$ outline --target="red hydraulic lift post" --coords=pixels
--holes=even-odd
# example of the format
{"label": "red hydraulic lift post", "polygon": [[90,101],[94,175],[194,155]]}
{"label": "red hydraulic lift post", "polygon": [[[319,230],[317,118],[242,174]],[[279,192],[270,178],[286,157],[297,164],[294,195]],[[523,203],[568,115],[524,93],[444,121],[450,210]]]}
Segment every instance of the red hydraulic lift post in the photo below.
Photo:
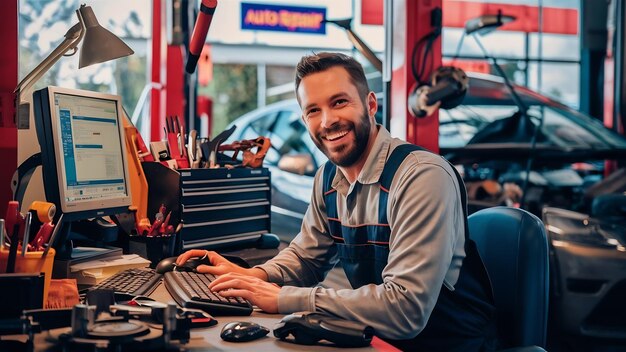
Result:
{"label": "red hydraulic lift post", "polygon": [[166,98],[166,82],[167,76],[165,71],[167,66],[167,54],[165,10],[166,0],[152,0],[153,5],[152,36],[151,83],[152,81],[151,100],[151,107],[150,114],[151,118],[150,133],[150,141],[155,141],[162,140],[165,136],[163,130],[165,126]]}
{"label": "red hydraulic lift post", "polygon": [[14,96],[13,91],[18,83],[18,0],[3,1],[0,17],[0,32],[3,36],[3,45],[5,49],[0,51],[0,153],[3,165],[0,169],[0,217],[4,217],[8,201],[12,199],[12,194],[10,186],[12,175],[17,167],[17,128],[15,123]]}
{"label": "red hydraulic lift post", "polygon": [[166,81],[167,82],[165,111],[167,116],[178,116],[180,124],[185,126],[185,131],[188,131],[185,115],[186,117],[185,108],[188,103],[185,96],[185,89],[184,80],[185,76],[184,67],[184,47],[181,45],[171,45],[167,44],[167,56],[166,60],[167,64]]}
{"label": "red hydraulic lift post", "polygon": [[[385,11],[391,11],[385,14],[385,29],[392,32],[387,34],[386,52],[388,51],[386,58],[391,69],[390,100],[389,105],[391,110],[390,127],[392,134],[399,137],[404,136],[408,142],[424,147],[436,153],[439,151],[438,138],[439,121],[437,112],[428,117],[419,119],[410,115],[407,106],[407,99],[415,82],[410,65],[417,59],[412,57],[414,48],[420,39],[431,33],[434,29],[431,25],[431,12],[437,8],[442,9],[442,0],[396,0],[386,3]],[[434,41],[424,70],[425,76],[430,76],[431,71],[441,66],[441,35]]]}
{"label": "red hydraulic lift post", "polygon": [[150,140],[155,141],[164,139],[165,116],[179,116],[181,123],[185,124],[185,107],[187,103],[184,92],[184,54],[182,45],[168,45],[167,38],[166,17],[168,13],[166,7],[169,2],[165,0],[153,0],[152,45],[151,74],[152,89],[151,94],[151,117]]}

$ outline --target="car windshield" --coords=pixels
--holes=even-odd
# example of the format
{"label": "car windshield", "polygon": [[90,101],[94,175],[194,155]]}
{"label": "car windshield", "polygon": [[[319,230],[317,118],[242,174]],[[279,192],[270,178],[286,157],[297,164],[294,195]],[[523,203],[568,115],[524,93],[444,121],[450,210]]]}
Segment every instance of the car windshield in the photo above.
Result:
{"label": "car windshield", "polygon": [[613,147],[626,148],[626,140],[622,137],[605,128],[599,121],[563,106],[555,104],[547,105],[535,100],[531,106],[529,103],[527,114],[531,122],[519,115],[517,106],[513,105],[488,104],[474,105],[461,105],[451,110],[440,110],[440,148],[460,148],[469,144],[486,143],[527,143],[531,142],[536,125],[541,124],[541,128],[536,138],[539,145],[563,148],[609,149]]}

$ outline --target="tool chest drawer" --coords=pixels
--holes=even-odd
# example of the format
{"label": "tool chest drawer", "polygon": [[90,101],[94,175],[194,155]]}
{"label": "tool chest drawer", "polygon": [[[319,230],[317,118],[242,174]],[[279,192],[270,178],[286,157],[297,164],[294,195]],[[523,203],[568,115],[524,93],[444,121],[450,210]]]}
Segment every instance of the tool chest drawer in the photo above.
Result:
{"label": "tool chest drawer", "polygon": [[181,247],[183,251],[192,248],[210,248],[217,244],[230,243],[234,244],[240,241],[249,241],[258,239],[261,235],[270,232],[271,196],[270,173],[267,168],[250,169],[246,168],[238,168],[232,169],[221,168],[217,169],[188,169],[180,170],[180,194],[181,216],[184,226],[181,232]]}

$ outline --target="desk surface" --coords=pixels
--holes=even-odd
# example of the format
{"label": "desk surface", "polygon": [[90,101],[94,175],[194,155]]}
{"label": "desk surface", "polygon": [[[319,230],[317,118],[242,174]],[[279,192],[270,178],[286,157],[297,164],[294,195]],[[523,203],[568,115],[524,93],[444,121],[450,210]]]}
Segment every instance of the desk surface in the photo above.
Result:
{"label": "desk surface", "polygon": [[[398,351],[378,338],[373,341],[373,346],[362,348],[339,348],[329,344],[309,346],[301,345],[279,340],[273,336],[273,327],[284,316],[277,314],[268,314],[255,310],[251,316],[237,317],[216,317],[218,324],[212,327],[192,330],[189,343],[182,346],[180,346],[189,351],[253,351],[257,352],[274,351],[347,351],[353,352],[368,351]],[[236,343],[223,341],[219,336],[222,328],[226,323],[235,321],[251,321],[267,327],[271,331],[268,335],[255,341]],[[35,351],[47,351],[54,346],[49,340],[49,336],[58,336],[61,332],[68,333],[67,328],[62,328],[35,335],[34,343]],[[162,283],[150,297],[165,303],[171,301],[171,297]],[[17,339],[23,341],[25,336]]]}
{"label": "desk surface", "polygon": [[[273,327],[284,316],[277,314],[269,314],[258,311],[254,311],[251,316],[243,317],[216,317],[218,324],[210,328],[198,329],[192,330],[190,343],[184,346],[191,349],[201,347],[206,351],[246,351],[253,350],[256,352],[287,350],[292,351],[376,351],[381,350],[374,347],[344,349],[326,345],[305,346],[279,340],[273,336]],[[270,329],[270,333],[265,337],[251,342],[237,343],[223,341],[219,335],[223,326],[227,323],[234,321],[249,321],[257,323]],[[158,301],[166,302],[172,299],[162,283],[150,297]],[[380,340],[377,340],[375,345],[386,344]]]}
{"label": "desk surface", "polygon": [[[309,346],[296,344],[274,338],[272,328],[284,316],[277,314],[268,314],[255,310],[251,316],[243,317],[216,317],[218,324],[212,327],[192,330],[189,343],[181,347],[189,351],[253,351],[257,352],[274,351],[348,351],[352,352],[369,351],[399,351],[392,346],[379,339],[375,338],[371,346],[363,348],[339,348],[329,344]],[[223,341],[219,335],[223,326],[232,321],[248,321],[255,322],[270,329],[270,333],[265,337],[251,342],[235,343]],[[49,335],[56,336],[62,332],[67,332],[67,327],[35,335],[34,343],[35,351],[47,351],[54,346],[48,341]],[[166,303],[173,300],[162,283],[151,295],[155,300]]]}
{"label": "desk surface", "polygon": [[[254,311],[251,316],[237,317],[216,317],[218,324],[209,328],[191,330],[191,338],[188,344],[180,346],[190,351],[249,351],[254,350],[255,352],[274,351],[352,351],[358,352],[363,351],[400,351],[380,339],[374,338],[371,346],[363,348],[339,348],[329,344],[309,346],[295,344],[277,339],[273,335],[273,328],[281,319],[284,315],[274,314],[268,314],[261,311]],[[270,329],[270,333],[265,337],[251,342],[235,343],[223,341],[219,336],[222,328],[228,323],[234,321],[248,321],[257,323]],[[48,340],[50,335],[57,335],[61,331],[66,333],[68,329],[59,329],[35,335],[34,343],[36,351],[46,351],[54,346]],[[172,301],[171,297],[162,283],[150,296],[155,300],[166,303]],[[325,285],[329,287],[342,287],[348,284],[342,270],[335,280]],[[17,340],[24,340],[26,336],[23,336]]]}

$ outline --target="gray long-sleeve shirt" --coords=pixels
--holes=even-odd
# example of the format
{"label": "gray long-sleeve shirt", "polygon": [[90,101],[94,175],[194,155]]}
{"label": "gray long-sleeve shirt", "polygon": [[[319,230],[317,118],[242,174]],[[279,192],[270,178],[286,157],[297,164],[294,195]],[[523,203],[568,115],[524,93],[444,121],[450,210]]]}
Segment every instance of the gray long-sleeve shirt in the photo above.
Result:
{"label": "gray long-sleeve shirt", "polygon": [[[458,278],[461,264],[464,257],[464,220],[458,184],[451,165],[438,155],[422,151],[415,151],[405,159],[395,174],[389,192],[387,215],[391,231],[388,262],[382,273],[383,283],[379,285],[369,284],[356,289],[333,289],[318,287],[305,287],[318,284],[339,260],[336,246],[329,234],[322,183],[323,167],[316,174],[311,203],[303,220],[301,231],[288,247],[271,260],[259,267],[267,273],[270,281],[282,285],[278,300],[279,311],[284,314],[300,311],[314,311],[331,313],[342,318],[358,321],[374,327],[379,336],[392,339],[406,339],[415,337],[425,326],[443,285],[452,291]],[[378,195],[380,191],[378,180],[387,159],[395,147],[406,142],[391,137],[385,127],[379,126],[379,131],[371,152],[355,184],[350,184],[338,168],[332,184],[337,191],[337,209],[342,225],[374,224],[378,222]]]}

